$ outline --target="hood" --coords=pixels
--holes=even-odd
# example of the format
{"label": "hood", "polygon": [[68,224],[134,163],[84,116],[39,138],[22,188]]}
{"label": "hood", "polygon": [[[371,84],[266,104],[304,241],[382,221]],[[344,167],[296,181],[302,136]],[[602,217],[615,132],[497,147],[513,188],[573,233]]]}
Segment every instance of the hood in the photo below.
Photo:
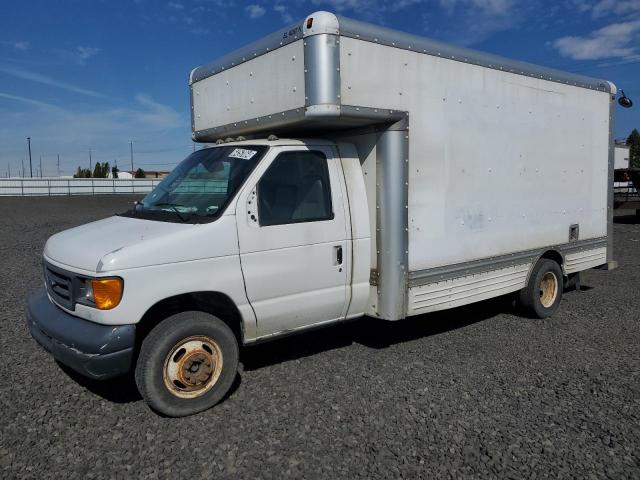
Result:
{"label": "hood", "polygon": [[[70,267],[95,272],[101,272],[174,262],[185,261],[237,253],[237,241],[234,218],[224,216],[209,224],[183,224],[140,219],[127,217],[114,216],[64,231],[50,237],[45,246],[44,255],[49,259]],[[208,237],[211,232],[210,241],[203,241],[202,234]]]}

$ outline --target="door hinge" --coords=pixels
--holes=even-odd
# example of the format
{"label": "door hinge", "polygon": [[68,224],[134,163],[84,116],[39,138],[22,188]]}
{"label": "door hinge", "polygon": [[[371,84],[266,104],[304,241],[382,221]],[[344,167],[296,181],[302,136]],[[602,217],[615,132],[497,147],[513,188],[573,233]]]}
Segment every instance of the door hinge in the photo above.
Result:
{"label": "door hinge", "polygon": [[370,285],[374,286],[378,286],[379,282],[379,274],[377,270],[378,269],[371,269],[370,272],[370,279],[369,281]]}

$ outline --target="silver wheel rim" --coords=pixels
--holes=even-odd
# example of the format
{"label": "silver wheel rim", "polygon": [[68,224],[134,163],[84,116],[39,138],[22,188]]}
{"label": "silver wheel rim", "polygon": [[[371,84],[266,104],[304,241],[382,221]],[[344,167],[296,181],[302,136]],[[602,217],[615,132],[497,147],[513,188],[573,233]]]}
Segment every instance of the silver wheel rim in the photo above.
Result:
{"label": "silver wheel rim", "polygon": [[556,300],[558,293],[558,280],[555,274],[549,271],[544,274],[541,281],[540,286],[540,301],[544,308],[548,308],[552,306]]}
{"label": "silver wheel rim", "polygon": [[211,337],[200,335],[185,338],[176,344],[166,356],[163,368],[163,377],[165,385],[172,394],[180,398],[193,398],[198,397],[206,393],[215,385],[219,378],[222,370],[223,362],[222,352],[219,346]]}

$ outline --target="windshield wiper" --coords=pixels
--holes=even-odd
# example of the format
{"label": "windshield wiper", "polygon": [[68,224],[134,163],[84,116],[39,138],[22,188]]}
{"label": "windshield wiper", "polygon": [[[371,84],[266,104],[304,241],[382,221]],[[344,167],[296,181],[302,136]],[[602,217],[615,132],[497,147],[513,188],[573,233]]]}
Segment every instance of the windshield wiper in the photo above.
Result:
{"label": "windshield wiper", "polygon": [[188,218],[183,216],[177,207],[184,207],[184,205],[164,202],[166,203],[157,203],[152,206],[157,207],[163,207],[163,206],[171,208],[176,214],[180,219],[183,223],[184,222],[188,221]]}

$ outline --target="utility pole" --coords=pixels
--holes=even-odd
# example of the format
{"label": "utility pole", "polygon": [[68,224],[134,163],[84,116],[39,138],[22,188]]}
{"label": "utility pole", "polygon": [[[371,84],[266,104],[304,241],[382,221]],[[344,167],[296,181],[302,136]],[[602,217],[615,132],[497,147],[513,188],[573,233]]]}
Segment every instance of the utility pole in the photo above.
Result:
{"label": "utility pole", "polygon": [[57,156],[57,176],[60,177],[60,157],[58,153]]}
{"label": "utility pole", "polygon": [[25,171],[24,158],[21,158],[22,168],[22,178],[26,177],[25,176]]}
{"label": "utility pole", "polygon": [[33,178],[32,163],[31,148],[30,141],[30,137],[27,137],[28,143],[29,162],[30,164],[30,177]]}
{"label": "utility pole", "polygon": [[39,160],[40,158],[39,164],[40,162],[40,178],[44,177],[43,176],[42,167],[42,157],[40,154]]}
{"label": "utility pole", "polygon": [[131,164],[131,168],[132,178],[135,174],[134,170],[133,151],[133,143],[134,142],[130,141],[130,152]]}
{"label": "utility pole", "polygon": [[8,178],[11,178],[11,169],[10,162],[8,162]]}
{"label": "utility pole", "polygon": [[94,176],[93,175],[92,164],[92,152],[90,148],[89,150],[89,155],[90,169],[89,167],[90,177]]}

